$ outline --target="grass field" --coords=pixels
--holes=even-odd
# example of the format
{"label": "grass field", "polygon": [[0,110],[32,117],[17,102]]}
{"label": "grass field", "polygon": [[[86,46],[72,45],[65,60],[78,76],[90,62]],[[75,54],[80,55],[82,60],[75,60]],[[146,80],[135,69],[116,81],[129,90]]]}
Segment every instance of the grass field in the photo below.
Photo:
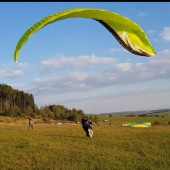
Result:
{"label": "grass field", "polygon": [[[165,123],[170,121],[170,117],[160,118],[153,118],[150,120],[142,118],[102,117],[101,116],[99,124],[94,124],[94,135],[92,140],[87,138],[80,124],[63,124],[59,125],[55,124],[35,124],[34,130],[27,130],[28,126],[24,120],[13,123],[0,123],[0,169],[5,170],[170,170],[170,125]],[[124,121],[128,122],[139,121],[154,121],[158,120],[166,125],[161,125],[153,126],[150,128],[124,128],[120,126],[120,123]],[[102,122],[102,119],[109,119],[111,124]]]}

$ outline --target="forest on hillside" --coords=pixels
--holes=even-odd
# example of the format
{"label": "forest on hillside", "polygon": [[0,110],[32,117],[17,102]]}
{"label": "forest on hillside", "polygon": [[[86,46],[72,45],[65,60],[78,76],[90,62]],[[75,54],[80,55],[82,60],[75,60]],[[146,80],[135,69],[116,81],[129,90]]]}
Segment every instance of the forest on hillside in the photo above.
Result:
{"label": "forest on hillside", "polygon": [[58,120],[59,119],[64,119],[77,122],[81,120],[82,117],[86,116],[83,110],[74,108],[70,109],[64,106],[60,105],[53,105],[43,106],[40,108],[38,108],[34,101],[34,99],[33,95],[25,92],[14,89],[10,86],[5,84],[0,84],[0,116],[4,116],[21,117],[26,117],[41,118],[47,121],[50,119]]}
{"label": "forest on hillside", "polygon": [[34,99],[32,94],[25,93],[24,91],[20,91],[12,88],[11,86],[3,84],[0,84],[0,115],[9,116],[22,116],[30,114],[31,112],[35,112],[36,106],[34,102]]}

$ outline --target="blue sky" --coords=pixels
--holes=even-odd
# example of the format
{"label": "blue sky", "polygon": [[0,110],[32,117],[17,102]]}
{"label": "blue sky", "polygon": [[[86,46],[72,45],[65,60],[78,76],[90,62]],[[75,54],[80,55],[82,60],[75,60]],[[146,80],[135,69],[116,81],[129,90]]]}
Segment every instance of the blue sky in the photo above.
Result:
{"label": "blue sky", "polygon": [[[169,19],[170,13],[170,2],[0,2],[0,18],[1,22],[0,43],[0,83],[11,85],[13,88],[27,92],[34,95],[35,102],[39,107],[51,104],[61,104],[68,108],[73,108],[81,109],[88,114],[108,112],[127,111],[168,108],[170,108],[170,45],[170,23]],[[111,34],[100,24],[94,20],[80,18],[68,19],[51,24],[38,31],[34,36],[30,38],[21,50],[20,54],[19,63],[14,63],[14,53],[17,43],[21,37],[29,28],[40,20],[50,15],[74,8],[92,8],[108,10],[122,15],[130,19],[140,25],[147,35],[157,54],[155,57],[147,58],[135,55],[125,50]]]}

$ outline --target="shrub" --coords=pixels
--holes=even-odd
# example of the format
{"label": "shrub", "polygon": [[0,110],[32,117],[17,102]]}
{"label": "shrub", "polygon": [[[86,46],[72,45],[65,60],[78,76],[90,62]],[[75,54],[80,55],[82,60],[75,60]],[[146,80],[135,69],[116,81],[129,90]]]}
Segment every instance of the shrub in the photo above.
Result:
{"label": "shrub", "polygon": [[158,121],[154,121],[152,124],[153,126],[155,125],[159,125],[162,124]]}

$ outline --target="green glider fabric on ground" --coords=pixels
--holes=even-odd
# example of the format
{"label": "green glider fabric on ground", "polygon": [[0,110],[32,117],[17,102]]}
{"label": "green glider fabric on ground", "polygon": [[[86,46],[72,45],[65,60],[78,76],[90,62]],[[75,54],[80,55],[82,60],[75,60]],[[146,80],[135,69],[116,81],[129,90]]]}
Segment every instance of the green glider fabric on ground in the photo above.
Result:
{"label": "green glider fabric on ground", "polygon": [[138,122],[136,123],[124,123],[123,122],[122,127],[126,127],[137,128],[150,128],[151,126],[151,122]]}
{"label": "green glider fabric on ground", "polygon": [[15,50],[14,57],[15,62],[18,62],[19,58],[19,54],[21,49],[28,40],[30,38],[39,30],[48,25],[58,21],[70,18],[85,18],[92,19],[98,22],[104,26],[116,39],[122,46],[130,52],[137,55],[149,57],[156,55],[156,53],[149,40],[148,39],[146,34],[139,25],[127,18],[116,13],[114,13],[110,11],[99,9],[83,8],[79,8],[77,9],[73,9],[64,11],[47,17],[41,20],[34,25],[25,32],[18,42]]}

